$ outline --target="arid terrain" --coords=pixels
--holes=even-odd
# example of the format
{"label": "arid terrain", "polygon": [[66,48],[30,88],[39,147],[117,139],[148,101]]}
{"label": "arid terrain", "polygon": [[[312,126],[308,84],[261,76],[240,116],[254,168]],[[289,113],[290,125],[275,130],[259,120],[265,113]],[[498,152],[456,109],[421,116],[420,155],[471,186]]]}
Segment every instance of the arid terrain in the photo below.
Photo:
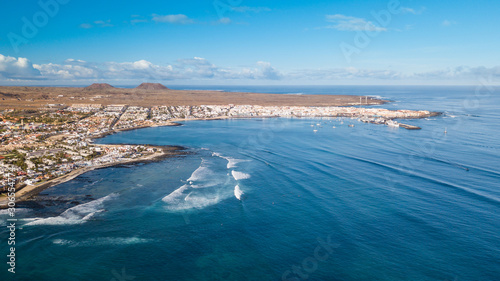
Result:
{"label": "arid terrain", "polygon": [[[243,105],[284,106],[340,106],[357,105],[360,101],[360,96],[336,95],[297,95],[275,94],[247,93],[192,90],[171,90],[160,84],[152,84],[144,83],[140,87],[132,89],[120,88],[115,88],[107,84],[95,84],[85,88],[67,87],[0,87],[0,108],[37,109],[41,107],[49,107],[69,106],[73,104],[99,104],[103,105],[116,104],[124,104],[148,107],[160,105],[172,106],[185,105],[222,105],[226,104]],[[362,97],[362,104],[381,104],[388,101]]]}

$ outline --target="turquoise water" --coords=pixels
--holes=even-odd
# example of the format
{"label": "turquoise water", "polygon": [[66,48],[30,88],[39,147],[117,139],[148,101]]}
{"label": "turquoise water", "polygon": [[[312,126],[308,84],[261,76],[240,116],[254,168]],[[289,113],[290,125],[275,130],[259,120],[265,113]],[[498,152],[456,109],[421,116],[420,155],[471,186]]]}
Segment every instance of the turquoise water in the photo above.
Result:
{"label": "turquoise water", "polygon": [[[189,154],[154,163],[121,166],[92,171],[64,184],[46,190],[38,198],[39,204],[25,204],[18,214],[22,228],[16,231],[17,275],[8,274],[5,262],[0,273],[0,280],[496,280],[500,274],[500,198],[499,184],[500,126],[498,92],[475,92],[475,88],[417,87],[234,87],[223,90],[313,94],[337,93],[382,96],[395,102],[380,107],[444,111],[444,116],[405,122],[424,128],[419,132],[361,123],[353,120],[321,119],[249,119],[185,122],[179,127],[159,127],[119,133],[98,141],[102,143],[131,143],[185,146]],[[8,231],[2,227],[0,254],[6,257]],[[3,214],[2,226],[6,224]]]}

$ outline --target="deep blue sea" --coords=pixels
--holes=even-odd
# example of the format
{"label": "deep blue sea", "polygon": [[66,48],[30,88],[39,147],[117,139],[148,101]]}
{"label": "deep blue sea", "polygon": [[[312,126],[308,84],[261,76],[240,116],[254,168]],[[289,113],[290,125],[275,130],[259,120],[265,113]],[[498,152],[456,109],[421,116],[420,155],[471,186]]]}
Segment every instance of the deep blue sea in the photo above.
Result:
{"label": "deep blue sea", "polygon": [[344,94],[377,96],[394,101],[378,107],[394,109],[419,109],[445,112],[442,116],[404,122],[422,127],[419,131],[362,123],[355,120],[328,118],[304,119],[275,118],[183,122],[183,126],[149,128],[115,134],[97,141],[101,143],[126,143],[185,146],[188,154],[153,163],[119,166],[92,171],[66,183],[50,188],[38,196],[39,204],[27,204],[17,211],[19,229],[16,233],[16,275],[7,272],[8,236],[5,211],[1,211],[0,252],[2,257],[0,280],[258,280],[450,280],[500,280],[500,90],[483,87],[367,87],[345,86],[193,87],[185,86],[178,89],[201,89],[299,94]]}

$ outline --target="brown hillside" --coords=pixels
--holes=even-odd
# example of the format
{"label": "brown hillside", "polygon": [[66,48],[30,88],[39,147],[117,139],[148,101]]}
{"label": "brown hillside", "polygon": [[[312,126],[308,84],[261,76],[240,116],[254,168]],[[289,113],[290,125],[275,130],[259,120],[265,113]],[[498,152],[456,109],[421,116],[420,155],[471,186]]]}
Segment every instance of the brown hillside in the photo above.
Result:
{"label": "brown hillside", "polygon": [[165,86],[159,83],[143,83],[137,87],[136,88],[136,89],[151,90],[167,90],[169,89]]}
{"label": "brown hillside", "polygon": [[[23,108],[28,109],[47,108],[48,104],[58,105],[62,107],[74,104],[88,103],[105,105],[114,104],[124,104],[149,107],[163,105],[171,106],[186,105],[225,105],[229,104],[242,105],[285,106],[341,106],[358,105],[360,101],[360,96],[332,95],[296,95],[226,92],[195,90],[150,90],[117,88],[103,89],[88,89],[72,87],[16,87],[0,86],[0,109],[11,108]],[[367,104],[382,104],[388,101],[368,97]],[[362,96],[363,104],[366,100]]]}
{"label": "brown hillside", "polygon": [[85,89],[90,90],[102,90],[108,89],[112,89],[116,88],[110,85],[111,84],[103,83],[95,83],[87,87],[85,87]]}

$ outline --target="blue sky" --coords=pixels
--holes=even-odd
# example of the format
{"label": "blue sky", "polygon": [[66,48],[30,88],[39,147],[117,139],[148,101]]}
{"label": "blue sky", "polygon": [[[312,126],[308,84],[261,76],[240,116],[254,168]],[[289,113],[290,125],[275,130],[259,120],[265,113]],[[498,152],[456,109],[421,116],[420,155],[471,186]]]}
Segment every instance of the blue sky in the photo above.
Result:
{"label": "blue sky", "polygon": [[191,1],[111,0],[107,1],[43,0],[39,1],[10,1],[2,4],[0,31],[0,85],[52,84],[67,85],[83,85],[92,82],[107,82],[117,85],[128,85],[144,81],[153,81],[168,84],[248,84],[252,85],[281,84],[432,84],[477,84],[482,78],[497,84],[500,79],[500,22],[497,14],[500,9],[500,1],[413,1],[407,0],[359,1],[259,1],[241,0]]}

